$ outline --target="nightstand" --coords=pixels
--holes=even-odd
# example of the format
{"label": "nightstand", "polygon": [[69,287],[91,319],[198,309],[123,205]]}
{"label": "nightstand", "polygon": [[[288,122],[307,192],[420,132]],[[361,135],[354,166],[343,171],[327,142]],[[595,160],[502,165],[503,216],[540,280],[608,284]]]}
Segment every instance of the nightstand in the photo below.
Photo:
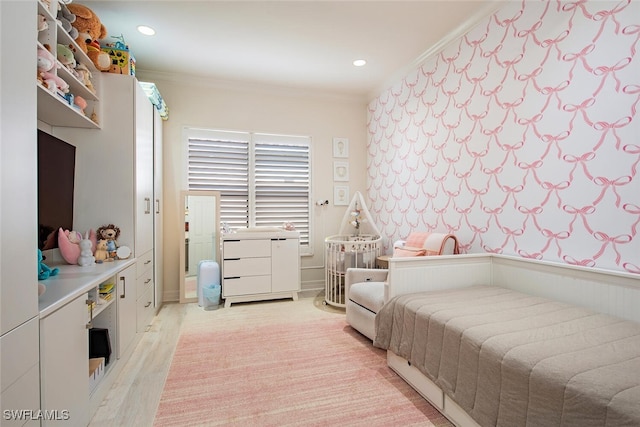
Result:
{"label": "nightstand", "polygon": [[389,255],[380,255],[382,256],[378,256],[376,260],[376,268],[383,269],[387,269],[388,267],[388,261],[390,257]]}

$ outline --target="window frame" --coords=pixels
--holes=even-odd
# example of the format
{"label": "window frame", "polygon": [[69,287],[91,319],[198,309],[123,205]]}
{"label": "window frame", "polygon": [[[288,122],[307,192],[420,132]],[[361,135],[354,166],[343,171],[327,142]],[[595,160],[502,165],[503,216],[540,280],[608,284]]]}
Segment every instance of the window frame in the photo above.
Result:
{"label": "window frame", "polygon": [[[258,216],[256,201],[256,144],[284,144],[288,143],[307,147],[307,198],[306,211],[307,215],[306,222],[308,229],[307,239],[301,239],[300,248],[301,255],[313,255],[313,232],[314,228],[313,219],[312,175],[312,136],[276,134],[272,133],[243,131],[234,131],[184,126],[183,131],[183,188],[187,190],[208,189],[201,186],[191,188],[189,179],[190,171],[190,140],[195,139],[205,139],[216,138],[220,140],[226,139],[242,141],[248,143],[248,159],[247,172],[248,194],[247,203],[249,227],[254,227]],[[217,188],[208,188],[221,192],[221,201],[225,199],[224,192]],[[224,212],[221,208],[221,217]]]}

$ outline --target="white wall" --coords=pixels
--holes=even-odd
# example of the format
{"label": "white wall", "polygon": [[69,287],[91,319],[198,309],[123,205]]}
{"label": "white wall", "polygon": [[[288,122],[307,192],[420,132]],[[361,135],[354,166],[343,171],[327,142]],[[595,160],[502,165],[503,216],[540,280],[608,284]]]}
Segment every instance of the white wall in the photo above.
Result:
{"label": "white wall", "polygon": [[347,137],[350,142],[350,190],[364,192],[366,180],[366,100],[325,94],[293,92],[289,89],[213,83],[190,78],[175,79],[167,76],[148,73],[138,70],[138,80],[155,82],[169,108],[169,119],[164,124],[164,249],[165,301],[177,300],[179,293],[179,233],[184,221],[179,215],[180,193],[183,188],[184,168],[182,130],[186,126],[216,129],[312,136],[312,200],[327,199],[331,202],[328,207],[322,208],[314,206],[312,219],[314,226],[312,235],[314,255],[302,258],[302,289],[320,288],[324,287],[323,250],[323,238],[336,233],[346,207],[333,207],[332,142],[333,137]]}

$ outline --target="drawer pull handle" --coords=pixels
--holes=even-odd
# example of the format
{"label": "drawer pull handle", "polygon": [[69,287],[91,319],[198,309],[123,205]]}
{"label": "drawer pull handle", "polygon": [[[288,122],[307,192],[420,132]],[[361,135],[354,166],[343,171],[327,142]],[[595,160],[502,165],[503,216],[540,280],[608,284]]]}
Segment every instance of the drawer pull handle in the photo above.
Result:
{"label": "drawer pull handle", "polygon": [[86,329],[91,329],[93,326],[92,322],[93,318],[93,301],[87,298],[86,303],[89,307],[90,313],[90,320],[87,324],[86,322]]}
{"label": "drawer pull handle", "polygon": [[144,307],[144,308],[148,308],[151,304],[151,301],[149,301]]}
{"label": "drawer pull handle", "polygon": [[228,261],[238,261],[242,258],[226,258],[223,260]]}
{"label": "drawer pull handle", "polygon": [[226,280],[239,279],[242,277],[238,276],[233,276],[231,277],[227,277],[223,278]]}
{"label": "drawer pull handle", "polygon": [[121,296],[120,294],[120,298],[124,299],[125,297],[126,299],[126,281],[125,277],[120,277],[120,279],[122,283],[123,287],[123,292]]}
{"label": "drawer pull handle", "polygon": [[150,278],[148,279],[144,282],[145,284],[145,285],[149,283],[150,281],[151,283],[151,279]]}
{"label": "drawer pull handle", "polygon": [[151,200],[149,197],[145,197],[144,199],[145,203],[145,209],[144,213],[146,214],[150,214],[151,210]]}
{"label": "drawer pull handle", "polygon": [[149,265],[147,264],[151,263],[151,260],[148,260],[144,262],[144,265]]}

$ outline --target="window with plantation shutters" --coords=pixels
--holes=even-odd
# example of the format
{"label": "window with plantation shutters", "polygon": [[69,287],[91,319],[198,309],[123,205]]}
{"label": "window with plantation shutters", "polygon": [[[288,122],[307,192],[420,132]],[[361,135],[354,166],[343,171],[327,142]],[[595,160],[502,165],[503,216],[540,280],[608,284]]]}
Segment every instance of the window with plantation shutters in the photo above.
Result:
{"label": "window with plantation shutters", "polygon": [[310,246],[310,138],[306,137],[240,132],[233,132],[197,129],[186,129],[188,190],[215,190],[221,193],[220,219],[233,228],[260,226],[280,227],[285,222],[292,222],[300,233],[301,250]]}

